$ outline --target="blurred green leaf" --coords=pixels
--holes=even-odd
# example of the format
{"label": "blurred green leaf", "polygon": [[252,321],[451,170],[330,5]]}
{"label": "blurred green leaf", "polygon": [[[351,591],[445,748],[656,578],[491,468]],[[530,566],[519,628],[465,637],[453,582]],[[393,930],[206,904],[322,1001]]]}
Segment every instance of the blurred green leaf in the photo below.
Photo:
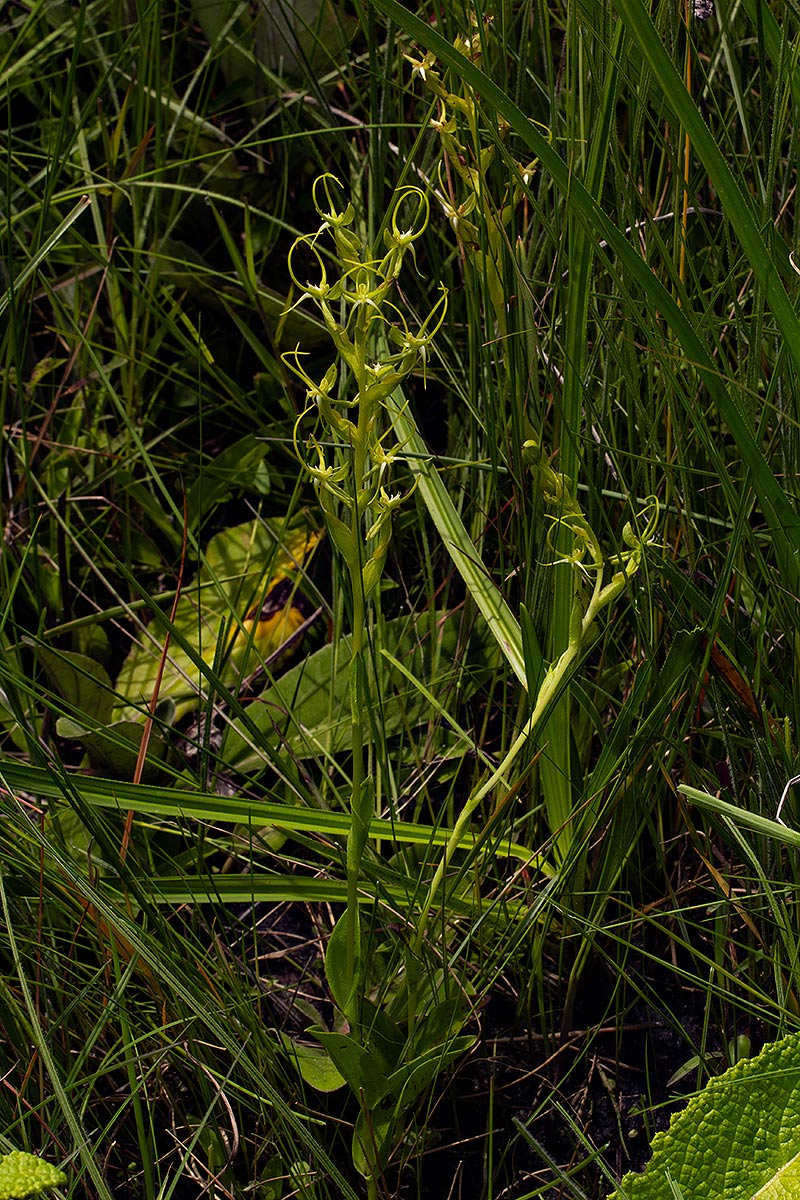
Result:
{"label": "blurred green leaf", "polygon": [[415,1057],[392,1073],[389,1080],[389,1089],[392,1096],[396,1098],[397,1107],[402,1110],[413,1104],[444,1070],[472,1048],[477,1040],[471,1035],[461,1035],[453,1038]]}
{"label": "blurred green leaf", "polygon": [[356,19],[344,12],[343,7],[332,0],[278,0],[260,9],[260,18],[256,30],[256,53],[259,61],[275,74],[301,79],[330,70],[345,54],[358,27]]}
{"label": "blurred green leaf", "polygon": [[44,668],[51,686],[57,691],[76,718],[91,724],[104,724],[110,717],[113,701],[113,691],[110,678],[104,667],[95,660],[77,652],[69,651],[58,651],[37,643],[35,647],[38,659]]}
{"label": "blurred green leaf", "polygon": [[66,1184],[67,1178],[64,1173],[46,1161],[30,1153],[15,1150],[0,1158],[0,1200],[25,1200],[29,1197],[37,1196],[45,1190]]}
{"label": "blurred green leaf", "polygon": [[[60,737],[79,741],[85,748],[92,766],[114,778],[132,778],[135,771],[144,728],[141,723],[128,720],[111,722],[103,728],[88,729],[81,724],[68,718],[60,718],[57,723],[57,731]],[[142,782],[151,783],[157,781],[163,766],[170,760],[170,747],[167,741],[156,732],[151,732],[142,772]]]}
{"label": "blurred green leaf", "polygon": [[187,517],[190,527],[200,526],[204,518],[232,496],[248,491],[257,491],[262,495],[268,493],[270,484],[269,473],[263,461],[267,450],[266,443],[248,435],[229,446],[204,467],[196,482],[187,493]]}

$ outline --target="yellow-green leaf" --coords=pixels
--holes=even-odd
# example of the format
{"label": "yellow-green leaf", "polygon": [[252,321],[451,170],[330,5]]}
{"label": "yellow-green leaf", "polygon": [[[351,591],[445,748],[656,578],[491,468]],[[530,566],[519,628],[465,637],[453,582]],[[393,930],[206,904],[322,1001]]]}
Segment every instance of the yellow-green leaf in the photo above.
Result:
{"label": "yellow-green leaf", "polygon": [[[212,685],[230,688],[272,654],[291,636],[305,618],[296,603],[297,573],[317,543],[318,534],[305,523],[287,527],[283,521],[268,522],[260,519],[225,530],[211,539],[194,581],[184,589],[176,610],[164,672],[159,689],[159,703],[168,698],[174,702],[176,721],[196,706]],[[163,622],[153,622],[134,645],[122,667],[116,683],[117,692],[125,699],[114,710],[114,720],[142,721],[154,691],[165,638]]]}

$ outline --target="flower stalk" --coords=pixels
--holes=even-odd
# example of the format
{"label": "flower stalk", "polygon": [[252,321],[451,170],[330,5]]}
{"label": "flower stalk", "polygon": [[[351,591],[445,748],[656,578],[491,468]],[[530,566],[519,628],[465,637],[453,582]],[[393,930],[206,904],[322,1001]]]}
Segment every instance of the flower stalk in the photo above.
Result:
{"label": "flower stalk", "polygon": [[[495,770],[470,795],[459,814],[430,884],[422,907],[409,960],[411,964],[421,962],[423,945],[433,908],[443,884],[448,868],[468,831],[472,817],[483,801],[499,786],[508,790],[511,786],[510,769],[523,750],[539,731],[552,703],[573,674],[583,651],[589,643],[597,617],[620,597],[639,568],[648,545],[652,542],[658,522],[658,501],[650,497],[640,517],[641,532],[636,532],[630,522],[623,527],[622,539],[627,548],[612,556],[604,555],[597,537],[573,495],[569,479],[555,470],[544,455],[538,442],[530,440],[523,444],[524,460],[531,470],[534,482],[544,501],[555,509],[550,539],[553,546],[560,529],[571,537],[572,547],[566,560],[573,568],[573,600],[569,625],[569,643],[558,658],[548,667],[535,698],[530,716]],[[409,1028],[413,1027],[417,990],[412,965],[408,983]]]}
{"label": "flower stalk", "polygon": [[[485,279],[492,312],[500,340],[508,334],[508,293],[502,270],[513,214],[524,198],[525,190],[536,171],[537,161],[517,161],[509,154],[504,155],[512,167],[507,185],[499,194],[490,184],[489,177],[499,146],[507,141],[510,127],[504,119],[497,118],[495,139],[482,143],[480,132],[482,118],[478,99],[468,84],[453,70],[441,70],[434,54],[429,52],[404,55],[412,68],[412,79],[418,79],[437,102],[436,112],[430,123],[439,140],[442,153],[438,168],[438,184],[435,195],[458,241],[464,262],[470,264],[477,277]],[[468,32],[455,38],[454,48],[471,62],[481,66],[484,47],[491,35],[491,17],[485,17],[481,23],[475,13],[470,13]],[[549,131],[542,126],[542,132],[549,138]]]}

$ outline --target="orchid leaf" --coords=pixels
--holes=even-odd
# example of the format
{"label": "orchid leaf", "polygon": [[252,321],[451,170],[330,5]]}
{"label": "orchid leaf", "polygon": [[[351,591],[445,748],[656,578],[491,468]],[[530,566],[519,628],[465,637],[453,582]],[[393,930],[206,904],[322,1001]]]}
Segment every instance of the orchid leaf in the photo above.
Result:
{"label": "orchid leaf", "polygon": [[278,1036],[282,1046],[296,1067],[299,1074],[306,1083],[317,1091],[324,1093],[335,1091],[344,1086],[346,1080],[334,1064],[330,1056],[325,1049],[300,1042],[280,1032]]}
{"label": "orchid leaf", "polygon": [[80,653],[55,650],[37,643],[36,648],[37,656],[52,686],[64,700],[69,711],[79,718],[89,721],[104,722],[110,714],[112,702],[111,681],[104,667],[92,659]]}
{"label": "orchid leaf", "polygon": [[350,1036],[313,1026],[310,1031],[319,1041],[329,1055],[336,1068],[350,1086],[355,1094],[363,1093],[366,1103],[371,1107],[378,1104],[389,1091],[388,1067],[373,1047],[367,1048]]}

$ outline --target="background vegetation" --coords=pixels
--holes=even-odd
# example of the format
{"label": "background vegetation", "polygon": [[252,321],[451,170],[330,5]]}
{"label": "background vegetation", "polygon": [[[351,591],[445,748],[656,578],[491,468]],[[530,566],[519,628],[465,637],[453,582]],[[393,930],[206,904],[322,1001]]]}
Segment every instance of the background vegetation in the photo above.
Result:
{"label": "background vegetation", "polygon": [[[798,1026],[797,860],[791,835],[771,820],[798,759],[800,596],[796,166],[798,6],[720,0],[706,22],[674,0],[502,0],[489,4],[151,2],[34,0],[0,5],[0,95],[4,107],[0,385],[3,437],[0,657],[1,1149],[36,1150],[64,1168],[72,1196],[457,1197],[601,1196],[647,1157],[647,1142],[681,1100],[736,1059]],[[352,281],[315,211],[314,179],[335,174],[359,250],[372,263],[387,254],[385,231],[406,232],[412,186],[430,203],[383,317],[369,326],[376,366],[426,320],[448,286],[439,329],[376,414],[377,446],[395,449],[391,486],[400,493],[381,581],[367,601],[364,652],[355,645],[360,591],[308,473],[307,387],[283,357],[299,348],[312,389],[334,361],[339,400],[352,394],[352,376],[303,287],[320,267]],[[333,427],[315,434],[328,463],[345,468],[351,449]],[[363,797],[376,814],[358,856],[352,846]],[[376,491],[361,522],[367,555],[375,550]],[[358,942],[341,915],[357,897]],[[791,790],[781,816],[797,823]]]}

